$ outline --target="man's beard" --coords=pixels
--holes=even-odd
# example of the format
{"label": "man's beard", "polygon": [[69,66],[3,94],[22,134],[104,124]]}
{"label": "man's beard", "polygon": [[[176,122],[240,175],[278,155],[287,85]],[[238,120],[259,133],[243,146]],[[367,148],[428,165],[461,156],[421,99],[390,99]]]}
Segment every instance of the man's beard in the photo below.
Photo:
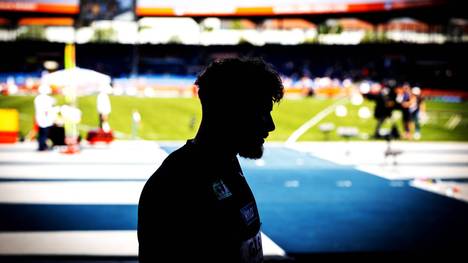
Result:
{"label": "man's beard", "polygon": [[250,159],[260,159],[263,155],[263,153],[264,149],[262,144],[256,144],[258,145],[252,144],[250,145],[242,145],[239,150],[239,155],[242,157]]}

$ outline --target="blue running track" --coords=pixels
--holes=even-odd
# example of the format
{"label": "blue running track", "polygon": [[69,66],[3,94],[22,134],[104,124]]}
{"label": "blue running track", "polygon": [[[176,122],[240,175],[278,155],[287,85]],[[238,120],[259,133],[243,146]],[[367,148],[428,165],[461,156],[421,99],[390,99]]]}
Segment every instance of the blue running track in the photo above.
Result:
{"label": "blue running track", "polygon": [[[315,157],[308,154],[281,147],[267,146],[262,161],[241,159],[241,165],[257,200],[262,221],[262,230],[277,244],[290,254],[382,252],[405,251],[441,251],[462,249],[468,247],[468,203],[438,195],[411,187],[407,181],[394,182],[357,170],[350,166],[338,165]],[[91,230],[136,230],[137,212],[137,205],[62,205],[40,204],[0,204],[0,231]],[[174,146],[167,146],[162,148],[169,152],[174,150]]]}

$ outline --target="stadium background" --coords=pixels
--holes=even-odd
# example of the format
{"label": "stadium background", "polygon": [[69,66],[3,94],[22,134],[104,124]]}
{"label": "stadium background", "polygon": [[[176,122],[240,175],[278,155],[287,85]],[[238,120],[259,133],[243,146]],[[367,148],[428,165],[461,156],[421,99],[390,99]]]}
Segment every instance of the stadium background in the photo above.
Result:
{"label": "stadium background", "polygon": [[[1,185],[29,181],[33,183],[120,180],[141,184],[149,174],[102,179],[103,170],[91,168],[106,164],[107,160],[98,158],[102,163],[92,165],[87,152],[94,156],[96,149],[82,141],[82,151],[72,155],[77,161],[66,160],[57,153],[38,157],[31,134],[34,116],[33,102],[44,75],[68,67],[78,66],[110,75],[114,92],[111,96],[112,111],[109,122],[118,141],[103,150],[112,157],[123,153],[120,140],[138,143],[142,139],[156,142],[164,154],[171,152],[180,142],[194,135],[201,116],[193,81],[204,65],[216,58],[243,56],[261,56],[276,67],[285,81],[286,97],[272,112],[278,129],[268,138],[267,155],[259,162],[243,161],[266,222],[264,232],[288,254],[305,261],[313,257],[397,252],[461,252],[460,244],[467,243],[466,170],[466,143],[468,139],[467,70],[468,14],[454,1],[311,1],[234,1],[214,4],[210,1],[107,1],[50,0],[38,1],[0,1],[0,109],[17,109],[19,121],[17,143],[1,148]],[[391,79],[402,86],[405,82],[421,88],[425,100],[428,118],[422,128],[422,138],[418,141],[402,139],[402,146],[409,154],[400,156],[399,162],[417,168],[429,164],[420,162],[423,157],[411,155],[430,149],[435,154],[430,157],[441,172],[436,175],[423,175],[413,171],[394,178],[354,166],[353,162],[372,162],[371,154],[363,160],[349,159],[349,148],[355,155],[365,155],[366,143],[375,143],[381,156],[390,142],[372,138],[376,122],[373,117],[374,101],[362,99],[361,88],[387,84]],[[26,231],[134,230],[134,204],[116,209],[106,205],[94,210],[85,205],[70,206],[32,200],[37,206],[14,201],[22,187],[3,193],[0,206],[3,216],[0,222],[0,231],[4,234]],[[83,137],[98,125],[95,88],[78,96],[77,106],[83,113],[78,129]],[[111,259],[134,260],[134,254],[123,255],[115,251],[91,257],[89,251],[69,252],[40,253],[42,258],[65,260],[107,260]],[[37,251],[28,254],[4,245],[0,249],[4,260],[38,260]],[[281,148],[301,126],[315,118],[318,122],[293,140],[306,143]],[[339,154],[333,157],[306,147],[308,142],[324,142],[326,148],[334,147]],[[67,166],[77,164],[83,173],[91,173],[94,178],[68,177]],[[154,159],[129,159],[128,165],[140,164],[151,169]],[[59,104],[66,103],[63,87],[57,86],[52,89]],[[402,132],[401,115],[385,123],[384,128],[389,130],[394,122]],[[340,127],[357,128],[358,133],[350,137],[338,132]],[[141,115],[141,122],[135,134],[131,115],[136,111]],[[114,224],[103,219],[106,213],[115,213],[119,219]],[[83,222],[68,220],[81,212],[90,217]],[[39,161],[46,161],[40,177],[36,169]],[[347,114],[339,114],[338,105],[344,106]],[[325,109],[331,109],[322,119],[317,119]],[[323,128],[333,124],[332,132],[327,133]],[[286,225],[295,226],[287,231],[280,231]],[[16,176],[27,170],[25,179]],[[67,54],[65,46],[72,47],[73,52]],[[53,217],[43,212],[52,211]],[[379,226],[385,220],[391,223]]]}

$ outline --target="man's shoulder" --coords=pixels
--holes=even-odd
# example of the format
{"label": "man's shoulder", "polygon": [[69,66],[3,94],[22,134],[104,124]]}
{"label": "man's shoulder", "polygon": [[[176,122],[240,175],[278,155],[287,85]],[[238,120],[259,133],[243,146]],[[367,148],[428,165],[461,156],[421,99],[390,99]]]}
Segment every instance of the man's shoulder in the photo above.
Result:
{"label": "man's shoulder", "polygon": [[210,186],[209,175],[200,168],[202,167],[199,163],[199,157],[189,149],[182,147],[167,156],[161,165],[146,182],[140,198],[140,202],[145,202],[149,201],[153,203],[165,200],[168,206],[171,203],[188,203],[187,200],[196,200],[208,198],[206,193]]}
{"label": "man's shoulder", "polygon": [[176,171],[189,170],[195,168],[197,162],[197,155],[195,151],[190,147],[191,146],[187,144],[170,153],[163,162],[159,168],[156,172],[160,171],[163,173],[170,171]]}
{"label": "man's shoulder", "polygon": [[158,168],[149,179],[147,184],[152,185],[156,183],[161,186],[166,183],[175,182],[182,182],[185,180],[190,180],[195,177],[193,173],[197,173],[198,168],[197,161],[197,155],[188,147],[185,145],[169,154],[166,158]]}

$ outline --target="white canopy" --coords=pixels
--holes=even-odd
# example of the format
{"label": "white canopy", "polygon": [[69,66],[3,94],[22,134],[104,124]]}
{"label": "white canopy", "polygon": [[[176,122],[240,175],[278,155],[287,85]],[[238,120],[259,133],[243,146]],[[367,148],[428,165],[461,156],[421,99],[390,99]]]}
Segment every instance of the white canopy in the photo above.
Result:
{"label": "white canopy", "polygon": [[97,72],[93,70],[76,67],[75,68],[67,69],[60,70],[49,74],[43,75],[41,80],[42,84],[46,85],[50,85],[62,87],[71,87],[76,88],[78,94],[82,95],[100,91],[101,89],[109,86],[111,82],[111,77],[107,75]]}

